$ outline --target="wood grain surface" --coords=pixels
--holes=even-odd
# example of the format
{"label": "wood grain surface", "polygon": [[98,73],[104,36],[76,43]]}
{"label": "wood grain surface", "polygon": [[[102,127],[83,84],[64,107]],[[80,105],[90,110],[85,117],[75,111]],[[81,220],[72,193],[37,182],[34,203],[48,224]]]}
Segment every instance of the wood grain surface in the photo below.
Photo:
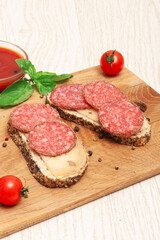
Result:
{"label": "wood grain surface", "polygon": [[[30,196],[26,201],[21,201],[18,205],[11,208],[4,207],[0,205],[1,210],[0,227],[0,238],[7,235],[64,212],[121,189],[156,175],[160,173],[159,149],[160,135],[160,116],[156,114],[160,111],[160,95],[143,82],[134,74],[125,68],[120,74],[113,78],[109,77],[102,73],[100,66],[98,66],[73,73],[74,77],[69,81],[72,83],[82,83],[84,84],[94,81],[104,80],[113,84],[119,88],[124,92],[128,99],[134,101],[142,103],[146,106],[145,116],[151,119],[152,137],[148,144],[142,147],[136,148],[134,151],[131,146],[126,146],[116,143],[110,139],[99,139],[97,134],[81,126],[77,135],[82,141],[86,151],[92,150],[93,154],[89,159],[89,166],[87,171],[80,181],[73,186],[67,189],[49,189],[39,184],[28,170],[26,163],[20,151],[10,139],[7,143],[7,147],[1,149],[1,164],[0,175],[12,174],[26,180],[30,190]],[[0,134],[3,139],[10,136],[7,131],[7,123],[10,115],[14,108],[0,109],[0,116],[1,119]],[[39,102],[44,103],[45,99],[40,98],[40,96],[36,90],[34,94],[26,103],[35,103]],[[74,129],[75,123],[65,122]],[[98,141],[93,141],[96,136]]]}
{"label": "wood grain surface", "polygon": [[[99,64],[99,59],[102,53],[109,49],[117,49],[124,55],[125,61],[125,66],[133,72],[160,93],[159,69],[160,65],[160,59],[158,54],[160,51],[160,17],[160,4],[159,0],[115,0],[111,1],[107,0],[26,0],[21,1],[17,0],[0,0],[0,33],[1,39],[17,44],[26,50],[30,59],[35,65],[37,70],[50,71],[60,73],[68,73],[94,66]],[[38,224],[19,232],[4,238],[4,240],[53,239],[64,240],[102,240],[106,239],[113,240],[160,240],[160,187],[160,175],[134,185],[73,210]],[[2,216],[1,207],[0,209],[0,216]],[[4,139],[0,138],[2,143]],[[155,117],[159,115],[158,112]]]}

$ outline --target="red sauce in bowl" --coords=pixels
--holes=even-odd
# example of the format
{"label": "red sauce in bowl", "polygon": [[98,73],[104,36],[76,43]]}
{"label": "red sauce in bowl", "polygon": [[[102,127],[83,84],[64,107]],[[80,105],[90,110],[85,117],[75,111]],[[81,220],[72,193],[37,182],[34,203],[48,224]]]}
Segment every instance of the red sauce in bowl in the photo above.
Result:
{"label": "red sauce in bowl", "polygon": [[22,71],[21,70],[15,61],[15,60],[19,58],[23,58],[24,57],[20,55],[20,54],[16,52],[6,48],[0,47],[0,79],[7,78],[13,76],[13,75],[18,73]]}
{"label": "red sauce in bowl", "polygon": [[21,58],[26,59],[28,60],[28,56],[25,52],[24,50],[17,46],[8,42],[2,41],[0,41],[0,45],[3,45],[1,46],[0,47],[0,92],[4,91],[3,90],[14,82],[23,78],[25,74],[24,73],[19,67],[17,63],[16,64],[15,59]]}

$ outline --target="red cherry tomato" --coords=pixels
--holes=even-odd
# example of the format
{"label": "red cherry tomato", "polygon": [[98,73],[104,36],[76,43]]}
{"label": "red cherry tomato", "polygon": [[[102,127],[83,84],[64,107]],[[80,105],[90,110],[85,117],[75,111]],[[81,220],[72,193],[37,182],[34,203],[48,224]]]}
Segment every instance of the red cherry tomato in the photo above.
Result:
{"label": "red cherry tomato", "polygon": [[28,188],[24,188],[22,183],[20,179],[17,177],[12,175],[8,175],[6,176],[2,176],[4,177],[0,178],[0,203],[4,204],[9,206],[17,204],[20,201],[21,197],[27,197],[26,191],[27,192],[28,192]]}
{"label": "red cherry tomato", "polygon": [[100,65],[103,72],[109,75],[115,75],[117,74],[123,69],[124,65],[124,59],[122,55],[122,54],[115,50],[110,50],[106,52],[101,56],[100,63]]}

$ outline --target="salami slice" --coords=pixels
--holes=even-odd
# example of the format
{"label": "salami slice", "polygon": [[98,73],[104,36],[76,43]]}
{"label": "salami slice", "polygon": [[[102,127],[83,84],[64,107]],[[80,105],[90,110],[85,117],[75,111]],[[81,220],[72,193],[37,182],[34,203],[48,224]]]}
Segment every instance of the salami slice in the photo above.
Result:
{"label": "salami slice", "polygon": [[93,108],[98,109],[99,109],[102,104],[107,101],[114,99],[125,99],[126,97],[120,90],[113,85],[109,83],[107,83],[103,81],[98,81],[96,82],[92,82],[88,84],[85,85],[83,90],[84,96],[84,97],[86,100]]}
{"label": "salami slice", "polygon": [[68,85],[63,85],[58,87],[53,90],[50,96],[50,101],[51,99],[52,104],[60,108],[69,110],[73,110],[88,109],[92,107],[86,102],[86,101],[84,98],[82,88],[83,90],[83,85],[81,84],[66,84]]}
{"label": "salami slice", "polygon": [[50,156],[57,156],[69,151],[75,146],[76,142],[76,136],[72,129],[63,123],[56,121],[54,122],[46,122],[39,125],[35,126],[29,134],[29,143],[30,147],[40,154]]}
{"label": "salami slice", "polygon": [[143,123],[143,115],[138,106],[137,106],[133,103],[125,99],[122,100],[111,100],[105,103],[101,106],[98,114],[99,120],[102,126],[102,128],[111,134],[115,136],[130,136],[138,133]]}
{"label": "salami slice", "polygon": [[12,126],[22,132],[30,132],[33,127],[38,124],[42,123],[46,121],[53,121],[61,119],[57,111],[53,108],[48,105],[38,104],[26,104],[18,107],[12,113],[10,118]]}

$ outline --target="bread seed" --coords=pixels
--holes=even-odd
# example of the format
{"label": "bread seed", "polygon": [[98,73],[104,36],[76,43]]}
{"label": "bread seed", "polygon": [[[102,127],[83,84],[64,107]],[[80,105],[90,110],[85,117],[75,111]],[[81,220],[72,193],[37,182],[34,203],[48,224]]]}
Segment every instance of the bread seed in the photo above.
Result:
{"label": "bread seed", "polygon": [[93,141],[97,141],[97,138],[95,137],[94,136]]}

